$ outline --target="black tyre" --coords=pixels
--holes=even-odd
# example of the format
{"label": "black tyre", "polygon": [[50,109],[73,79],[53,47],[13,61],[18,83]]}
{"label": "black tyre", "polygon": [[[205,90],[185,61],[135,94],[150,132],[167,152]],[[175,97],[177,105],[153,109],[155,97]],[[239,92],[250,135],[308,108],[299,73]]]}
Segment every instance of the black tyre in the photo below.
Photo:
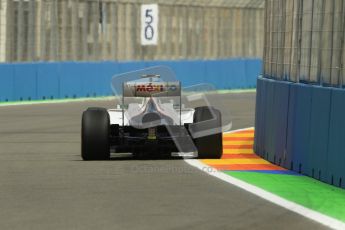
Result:
{"label": "black tyre", "polygon": [[[201,137],[194,137],[194,143],[198,151],[198,158],[205,159],[205,158],[212,159],[217,159],[221,158],[223,150],[222,141],[222,133],[221,128],[222,124],[221,119],[221,115],[220,111],[212,107],[202,106],[204,107],[199,107],[195,108],[195,111],[193,119],[194,131],[202,133]],[[210,135],[208,130],[213,130]]]}
{"label": "black tyre", "polygon": [[90,108],[83,112],[82,119],[81,142],[81,155],[83,160],[106,160],[110,158],[109,134],[110,132],[110,120],[109,115],[106,109],[100,108]]}

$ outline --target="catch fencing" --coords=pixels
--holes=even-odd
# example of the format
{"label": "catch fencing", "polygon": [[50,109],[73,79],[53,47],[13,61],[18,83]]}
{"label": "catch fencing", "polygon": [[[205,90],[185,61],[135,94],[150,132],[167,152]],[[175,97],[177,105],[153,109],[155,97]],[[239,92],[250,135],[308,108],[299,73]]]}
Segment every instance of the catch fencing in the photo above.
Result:
{"label": "catch fencing", "polygon": [[266,5],[264,59],[264,73],[266,77],[289,81],[330,86],[341,87],[345,85],[345,74],[344,70],[345,58],[344,33],[345,19],[345,4],[343,0],[266,0]]}
{"label": "catch fencing", "polygon": [[[5,62],[48,61],[64,61],[68,60],[81,61],[118,60],[159,60],[204,59],[221,59],[233,57],[261,57],[263,48],[264,0],[233,0],[229,1],[201,0],[196,1],[188,0],[181,1],[156,0],[150,1],[142,0],[5,0],[0,0],[0,61]],[[159,9],[158,34],[158,45],[143,46],[140,41],[141,4],[156,3]]]}

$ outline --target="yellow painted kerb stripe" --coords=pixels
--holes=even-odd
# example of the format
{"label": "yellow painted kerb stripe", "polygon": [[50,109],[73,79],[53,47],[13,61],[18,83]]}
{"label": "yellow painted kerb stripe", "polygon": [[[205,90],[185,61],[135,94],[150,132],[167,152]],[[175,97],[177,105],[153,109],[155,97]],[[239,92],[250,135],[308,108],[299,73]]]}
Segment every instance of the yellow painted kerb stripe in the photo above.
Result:
{"label": "yellow painted kerb stripe", "polygon": [[253,141],[223,141],[223,145],[253,145]]}
{"label": "yellow painted kerb stripe", "polygon": [[252,154],[254,153],[252,149],[223,149],[223,153],[232,154]]}
{"label": "yellow painted kerb stripe", "polygon": [[223,137],[244,137],[253,138],[254,136],[254,134],[252,133],[242,133],[244,134],[239,133],[239,134],[234,133],[232,134],[223,134]]}

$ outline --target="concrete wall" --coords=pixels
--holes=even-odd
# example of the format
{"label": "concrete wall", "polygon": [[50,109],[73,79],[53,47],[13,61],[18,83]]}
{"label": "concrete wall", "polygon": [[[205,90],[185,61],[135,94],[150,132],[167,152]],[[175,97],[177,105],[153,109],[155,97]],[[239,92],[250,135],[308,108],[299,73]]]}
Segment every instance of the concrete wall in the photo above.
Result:
{"label": "concrete wall", "polygon": [[[0,58],[7,62],[60,61],[140,60],[222,59],[233,57],[262,57],[263,39],[264,0],[252,0],[248,1],[238,0],[227,1],[187,0],[181,1],[175,0],[34,0],[0,0],[1,7],[0,11],[1,19],[0,26],[2,41],[7,45],[0,44],[0,50],[4,50]],[[140,12],[141,4],[157,3],[159,7],[158,34],[158,45],[141,46],[140,33]]]}

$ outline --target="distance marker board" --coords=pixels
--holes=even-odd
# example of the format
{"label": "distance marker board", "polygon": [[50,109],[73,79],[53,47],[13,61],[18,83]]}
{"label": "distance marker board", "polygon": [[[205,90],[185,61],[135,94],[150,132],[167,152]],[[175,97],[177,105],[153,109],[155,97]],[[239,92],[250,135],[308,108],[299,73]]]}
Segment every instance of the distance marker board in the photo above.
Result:
{"label": "distance marker board", "polygon": [[158,5],[156,4],[143,4],[145,5],[141,5],[141,45],[157,45],[158,39]]}

